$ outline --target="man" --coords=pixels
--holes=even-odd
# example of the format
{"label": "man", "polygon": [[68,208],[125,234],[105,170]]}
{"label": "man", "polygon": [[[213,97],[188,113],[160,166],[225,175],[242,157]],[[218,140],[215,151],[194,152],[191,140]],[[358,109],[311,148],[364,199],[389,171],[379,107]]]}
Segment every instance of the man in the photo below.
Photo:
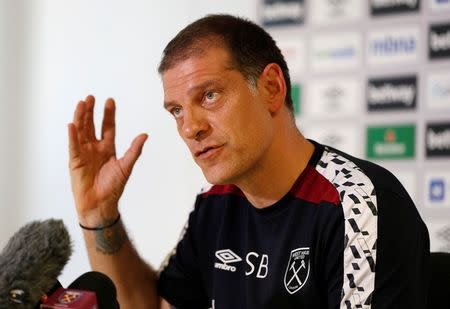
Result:
{"label": "man", "polygon": [[118,212],[118,201],[147,136],[139,135],[122,158],[116,159],[114,143],[114,100],[106,101],[101,140],[96,140],[93,119],[94,99],[91,95],[77,105],[73,122],[69,126],[71,180],[80,224],[83,228],[92,268],[110,275],[116,284],[122,308],[317,308],[424,308],[426,301],[429,246],[428,233],[411,199],[396,178],[383,168],[304,138],[295,125],[288,68],[273,39],[262,29],[249,21],[226,15],[212,15],[194,22],[181,31],[166,47],[159,69],[162,77],[164,92],[164,106],[174,117],[179,132],[212,187],[199,194],[180,241],[163,265],[159,275],[140,258],[127,237]]}

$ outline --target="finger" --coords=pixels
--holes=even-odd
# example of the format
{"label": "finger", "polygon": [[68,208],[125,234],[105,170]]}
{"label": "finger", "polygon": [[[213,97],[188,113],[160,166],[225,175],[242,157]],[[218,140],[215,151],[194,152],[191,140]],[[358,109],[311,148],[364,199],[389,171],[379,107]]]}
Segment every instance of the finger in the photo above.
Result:
{"label": "finger", "polygon": [[136,162],[140,155],[141,155],[144,144],[149,136],[146,134],[141,134],[135,138],[132,143],[130,147],[124,155],[120,160],[121,165],[126,175],[129,176]]}
{"label": "finger", "polygon": [[96,141],[95,130],[94,120],[93,116],[94,112],[95,98],[91,95],[90,95],[86,97],[85,101],[85,105],[84,124],[85,135],[88,141]]}
{"label": "finger", "polygon": [[75,110],[73,124],[74,124],[76,128],[77,138],[80,143],[82,143],[86,142],[87,138],[85,135],[84,128],[85,123],[84,122],[84,118],[86,110],[86,103],[83,101],[79,101],[79,102]]}
{"label": "finger", "polygon": [[72,160],[78,157],[80,153],[80,147],[78,139],[77,129],[74,123],[69,123],[68,125],[69,145],[69,159]]}
{"label": "finger", "polygon": [[79,102],[76,107],[74,114],[73,122],[77,129],[82,129],[84,126],[84,120],[83,122],[85,110],[86,109],[84,101],[79,101]]}
{"label": "finger", "polygon": [[105,103],[103,120],[102,125],[102,139],[104,139],[108,141],[113,143],[115,138],[115,103],[113,99],[109,98]]}

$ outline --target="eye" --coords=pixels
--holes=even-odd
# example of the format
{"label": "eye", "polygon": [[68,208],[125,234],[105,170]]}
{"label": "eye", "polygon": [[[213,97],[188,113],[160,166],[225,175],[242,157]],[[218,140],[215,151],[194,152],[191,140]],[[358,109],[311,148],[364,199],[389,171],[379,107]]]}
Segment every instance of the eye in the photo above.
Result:
{"label": "eye", "polygon": [[180,107],[175,107],[171,109],[170,112],[175,118],[180,118],[182,115],[182,108]]}
{"label": "eye", "polygon": [[215,99],[217,95],[217,92],[211,91],[209,91],[205,93],[205,96],[204,96],[207,101],[211,101]]}

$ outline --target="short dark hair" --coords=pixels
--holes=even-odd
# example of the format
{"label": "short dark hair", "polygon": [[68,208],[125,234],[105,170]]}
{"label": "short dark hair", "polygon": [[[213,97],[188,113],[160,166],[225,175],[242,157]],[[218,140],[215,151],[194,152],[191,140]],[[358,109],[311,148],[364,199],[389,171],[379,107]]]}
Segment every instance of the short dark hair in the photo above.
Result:
{"label": "short dark hair", "polygon": [[247,80],[250,84],[255,86],[258,79],[266,66],[271,63],[277,63],[281,68],[286,84],[287,91],[285,103],[291,112],[293,112],[293,104],[291,94],[291,85],[288,67],[284,58],[280,50],[277,46],[274,40],[264,29],[252,22],[246,19],[229,15],[213,14],[200,19],[188,25],[173,38],[164,49],[162,59],[158,68],[158,72],[162,74],[179,62],[187,59],[193,56],[201,55],[208,48],[212,46],[217,45],[225,47],[230,54],[232,64]]}

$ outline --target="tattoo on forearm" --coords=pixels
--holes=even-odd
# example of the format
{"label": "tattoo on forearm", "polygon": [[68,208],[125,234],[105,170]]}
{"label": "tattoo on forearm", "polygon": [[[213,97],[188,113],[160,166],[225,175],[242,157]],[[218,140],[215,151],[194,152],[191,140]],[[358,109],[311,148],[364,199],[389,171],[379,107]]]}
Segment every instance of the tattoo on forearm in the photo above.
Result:
{"label": "tattoo on forearm", "polygon": [[[96,246],[97,250],[104,254],[112,255],[118,252],[121,248],[125,242],[126,236],[124,228],[121,222],[119,222],[112,227],[97,231],[95,231],[95,236]],[[112,222],[105,222],[105,225],[111,224]]]}

